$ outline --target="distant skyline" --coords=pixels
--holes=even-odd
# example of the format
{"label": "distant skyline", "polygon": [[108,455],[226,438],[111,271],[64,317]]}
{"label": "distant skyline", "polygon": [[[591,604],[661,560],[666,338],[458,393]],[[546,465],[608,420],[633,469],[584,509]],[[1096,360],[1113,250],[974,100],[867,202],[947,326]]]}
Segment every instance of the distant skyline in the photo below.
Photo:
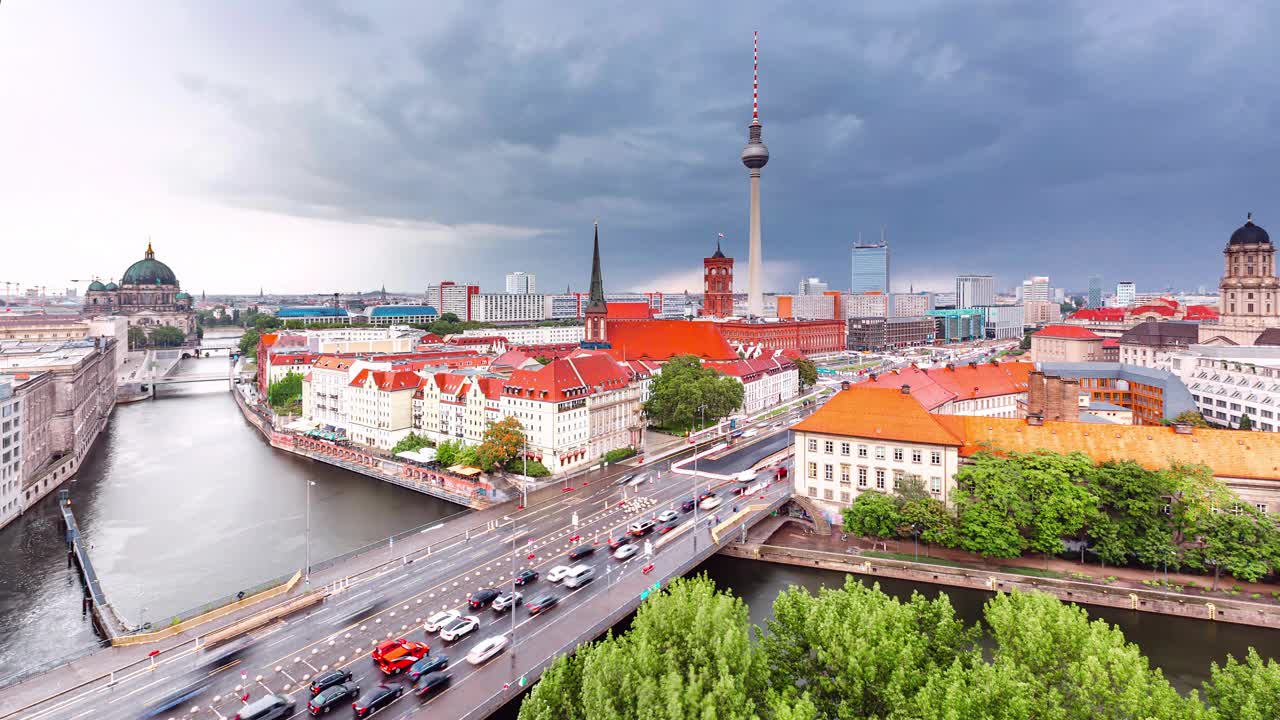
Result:
{"label": "distant skyline", "polygon": [[992,273],[1001,289],[1034,275],[1049,275],[1055,286],[1084,291],[1090,274],[1135,281],[1139,291],[1218,285],[1222,247],[1251,210],[1262,227],[1280,231],[1280,152],[1277,47],[1265,31],[1280,19],[1280,7],[1260,1],[1224,5],[1166,2],[959,5],[928,0],[812,8],[752,1],[712,7],[669,2],[612,7],[591,3],[362,3],[321,0],[85,4],[44,0],[0,5],[0,77],[8,111],[0,116],[0,223],[5,281],[61,289],[93,274],[112,280],[143,253],[149,238],[188,292],[346,292],[383,286],[418,292],[438,280],[474,281],[500,293],[508,271],[536,272],[542,289],[586,288],[592,220],[599,217],[606,289],[701,292],[701,263],[723,231],[725,252],[746,265],[748,177],[738,158],[751,114],[751,33],[760,30],[760,110],[773,156],[762,182],[765,288],[790,293],[801,277],[816,276],[847,290],[849,247],[884,228],[893,253],[892,290],[951,289],[956,273]]}

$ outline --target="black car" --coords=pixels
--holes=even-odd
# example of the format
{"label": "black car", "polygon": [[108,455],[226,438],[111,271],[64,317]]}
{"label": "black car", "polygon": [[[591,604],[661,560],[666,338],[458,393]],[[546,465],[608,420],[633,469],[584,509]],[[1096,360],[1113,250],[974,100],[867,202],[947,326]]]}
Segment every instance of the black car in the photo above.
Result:
{"label": "black car", "polygon": [[614,537],[609,539],[608,546],[611,550],[615,550],[623,545],[630,544],[631,538],[626,535]]}
{"label": "black car", "polygon": [[317,694],[308,702],[307,708],[311,715],[315,716],[328,712],[342,703],[353,701],[359,696],[360,688],[353,683],[343,683],[328,687]]}
{"label": "black car", "polygon": [[569,551],[568,558],[575,561],[595,553],[595,547],[592,545],[581,545]]}
{"label": "black car", "polygon": [[705,500],[712,497],[716,496],[716,492],[708,490],[699,495],[699,501]]}
{"label": "black car", "polygon": [[448,655],[440,654],[435,655],[430,655],[415,663],[408,669],[407,674],[411,681],[415,681],[421,676],[446,669],[449,663]]}
{"label": "black car", "polygon": [[686,513],[692,512],[696,505],[695,501],[691,498],[683,501],[681,505],[681,512]]}
{"label": "black car", "polygon": [[520,572],[515,578],[514,584],[517,586],[524,586],[533,582],[539,578],[539,573],[536,571],[531,569]]}
{"label": "black car", "polygon": [[191,700],[197,697],[208,689],[210,683],[207,678],[202,678],[180,688],[157,700],[140,716],[145,719],[157,718],[174,709],[185,704],[189,704]]}
{"label": "black car", "polygon": [[232,720],[279,720],[290,717],[295,714],[295,703],[285,696],[269,694],[243,706],[232,718]]}
{"label": "black car", "polygon": [[679,523],[676,521],[672,521],[661,524],[657,528],[658,534],[665,534],[669,532],[677,527]]}
{"label": "black car", "polygon": [[484,608],[490,603],[500,594],[500,590],[493,588],[488,588],[475,592],[469,599],[469,606],[474,609]]}
{"label": "black car", "polygon": [[420,698],[425,697],[448,688],[451,683],[451,676],[443,672],[433,672],[422,676],[414,685],[413,692]]}
{"label": "black car", "polygon": [[551,595],[546,595],[526,604],[530,615],[535,615],[552,608],[558,603],[558,598]]}
{"label": "black car", "polygon": [[311,680],[310,691],[313,696],[329,687],[351,681],[353,677],[352,673],[348,671],[335,669],[317,675]]}
{"label": "black car", "polygon": [[357,718],[364,718],[392,703],[403,694],[403,687],[399,685],[384,685],[377,687],[364,698],[352,704]]}

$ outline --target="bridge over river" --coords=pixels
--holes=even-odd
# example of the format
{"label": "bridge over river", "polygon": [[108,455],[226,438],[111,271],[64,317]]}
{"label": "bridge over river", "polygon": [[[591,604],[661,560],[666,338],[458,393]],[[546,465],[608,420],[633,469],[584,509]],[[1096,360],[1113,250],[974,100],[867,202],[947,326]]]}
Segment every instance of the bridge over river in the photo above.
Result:
{"label": "bridge over river", "polygon": [[[567,491],[556,485],[531,494],[529,507],[518,510],[513,502],[451,519],[380,549],[312,567],[309,581],[299,581],[280,596],[154,643],[105,649],[0,691],[0,718],[134,718],[164,698],[196,682],[206,689],[155,717],[220,720],[236,715],[246,694],[251,701],[273,692],[295,700],[299,718],[305,712],[307,679],[330,668],[348,669],[366,692],[385,678],[370,659],[370,650],[381,640],[398,637],[429,642],[432,654],[447,654],[453,687],[423,703],[408,693],[385,711],[383,717],[484,718],[518,695],[522,686],[535,681],[554,658],[599,635],[635,610],[650,592],[692,569],[789,501],[789,484],[760,482],[749,497],[734,497],[729,483],[658,469],[663,460],[647,470],[653,481],[619,485],[616,478],[631,468],[591,474]],[[514,575],[526,569],[537,569],[543,577],[520,590],[527,600],[548,593],[559,597],[559,606],[534,617],[522,607],[508,613],[466,609],[468,595],[487,587],[511,588]],[[649,549],[621,562],[613,558],[606,543],[637,520],[650,519],[667,509],[680,516],[675,529],[636,541]],[[479,629],[450,647],[423,630],[424,619],[445,608],[479,616]],[[554,565],[572,565],[565,553],[584,543],[599,549],[581,561],[595,568],[595,580],[575,590],[549,582],[545,576]],[[241,633],[255,644],[220,667],[198,669],[216,649],[205,642]],[[499,634],[512,640],[505,653],[475,667],[463,659],[476,644]],[[709,488],[724,499],[712,516],[680,512],[681,501]],[[749,467],[759,456],[749,446],[728,452]],[[293,615],[262,615],[283,603],[307,606]],[[357,620],[350,619],[352,612],[379,601],[377,612]],[[777,442],[764,435],[759,442]]]}

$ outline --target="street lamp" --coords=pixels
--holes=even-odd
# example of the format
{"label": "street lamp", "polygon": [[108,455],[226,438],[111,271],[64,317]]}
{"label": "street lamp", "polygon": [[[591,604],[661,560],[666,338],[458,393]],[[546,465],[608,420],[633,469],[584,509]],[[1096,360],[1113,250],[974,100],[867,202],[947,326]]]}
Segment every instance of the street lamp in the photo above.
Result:
{"label": "street lamp", "polygon": [[306,551],[305,577],[304,585],[309,588],[310,581],[311,551],[310,540],[311,542],[311,515],[310,504],[311,486],[317,484],[313,481],[307,479],[306,484],[306,531],[305,529]]}
{"label": "street lamp", "polygon": [[[694,552],[697,553],[697,540],[699,525],[698,511],[700,503],[697,490],[699,474],[698,473],[698,459],[700,448],[700,435],[695,440],[694,472],[692,483],[693,489],[694,517]],[[700,405],[699,410],[701,417],[700,428],[705,425],[705,405]]]}
{"label": "street lamp", "polygon": [[[523,457],[523,473],[524,477],[521,484],[523,496],[522,507],[527,508],[527,488],[529,479],[528,474],[528,452],[527,435],[522,432],[522,440],[524,448]],[[513,560],[514,563],[514,555]]]}
{"label": "street lamp", "polygon": [[922,531],[922,527],[920,523],[913,523],[911,530],[913,537],[915,562],[918,562],[918,543],[919,537]]}

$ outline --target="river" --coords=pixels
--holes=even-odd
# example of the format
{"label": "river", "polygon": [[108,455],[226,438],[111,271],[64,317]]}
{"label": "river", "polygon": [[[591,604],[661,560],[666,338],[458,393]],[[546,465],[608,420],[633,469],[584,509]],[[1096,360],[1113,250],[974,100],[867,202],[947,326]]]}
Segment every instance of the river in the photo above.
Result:
{"label": "river", "polygon": [[[119,406],[89,459],[69,487],[83,533],[93,546],[90,552],[110,599],[129,620],[143,619],[159,624],[175,613],[300,568],[305,562],[306,481],[311,479],[312,561],[317,561],[458,512],[457,506],[333,467],[272,450],[242,418],[224,384],[210,383],[166,388],[159,399]],[[80,607],[81,583],[67,563],[55,494],[0,532],[0,687],[9,678],[90,650],[97,641]],[[1182,691],[1206,679],[1210,661],[1223,661],[1228,651],[1240,658],[1251,644],[1266,656],[1280,655],[1280,631],[1099,608],[1089,608],[1090,614],[1117,624]],[[840,573],[716,557],[699,568],[749,603],[753,622],[763,625],[778,592],[793,584],[812,589],[844,583]],[[965,622],[979,621],[986,593],[948,588],[947,592]],[[180,372],[204,375],[226,369],[226,357],[186,361]],[[933,596],[940,588],[882,579],[882,589],[904,598],[915,590]]]}

